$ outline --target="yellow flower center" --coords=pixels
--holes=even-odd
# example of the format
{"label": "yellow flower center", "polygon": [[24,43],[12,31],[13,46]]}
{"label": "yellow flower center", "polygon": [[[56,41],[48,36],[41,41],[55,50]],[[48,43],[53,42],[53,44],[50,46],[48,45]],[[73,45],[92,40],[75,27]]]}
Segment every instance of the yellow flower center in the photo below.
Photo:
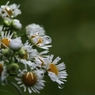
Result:
{"label": "yellow flower center", "polygon": [[51,67],[47,70],[50,71],[56,74],[57,76],[58,72],[58,69],[55,64],[52,64],[51,62],[50,66]]}
{"label": "yellow flower center", "polygon": [[37,43],[35,44],[39,44],[42,43],[42,38],[39,38]]}
{"label": "yellow flower center", "polygon": [[4,65],[0,64],[0,76],[3,70],[3,66]]}
{"label": "yellow flower center", "polygon": [[37,35],[32,35],[31,38],[35,38],[36,36]]}
{"label": "yellow flower center", "polygon": [[[41,37],[37,40],[39,41],[35,44],[39,44],[43,42],[41,41],[43,41]],[[32,39],[36,37],[37,36],[39,35],[36,34],[31,36]]]}
{"label": "yellow flower center", "polygon": [[10,40],[6,38],[5,38],[1,40],[2,44],[1,43],[2,48],[5,48],[7,46],[8,48],[10,41]]}
{"label": "yellow flower center", "polygon": [[30,87],[34,85],[36,83],[37,79],[35,75],[35,74],[32,73],[32,72],[29,72],[25,73],[22,77],[22,81],[26,86]]}
{"label": "yellow flower center", "polygon": [[11,11],[9,7],[6,7],[5,10],[11,18],[12,15],[12,9]]}

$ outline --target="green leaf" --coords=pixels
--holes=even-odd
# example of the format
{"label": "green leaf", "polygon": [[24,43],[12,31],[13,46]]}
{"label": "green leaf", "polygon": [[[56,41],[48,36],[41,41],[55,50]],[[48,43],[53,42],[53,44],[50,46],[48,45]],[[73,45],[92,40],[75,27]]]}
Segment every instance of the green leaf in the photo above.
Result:
{"label": "green leaf", "polygon": [[12,93],[5,90],[0,90],[0,95],[15,95],[13,94]]}

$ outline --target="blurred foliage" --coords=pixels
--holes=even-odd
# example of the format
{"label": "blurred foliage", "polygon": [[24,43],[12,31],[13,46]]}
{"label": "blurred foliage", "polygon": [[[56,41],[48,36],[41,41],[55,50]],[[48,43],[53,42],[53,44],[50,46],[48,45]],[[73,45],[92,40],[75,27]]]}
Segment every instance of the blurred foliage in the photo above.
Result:
{"label": "blurred foliage", "polygon": [[[53,82],[46,83],[45,89],[41,91],[41,95],[67,95],[95,95],[95,74],[94,76],[95,70],[95,23],[95,0],[10,0],[10,3],[14,3],[21,4],[22,15],[18,16],[17,18],[20,20],[24,27],[29,24],[34,23],[42,25],[46,31],[46,34],[52,37],[52,48],[50,48],[50,54],[54,54],[56,56],[55,57],[59,56],[63,59],[60,61],[64,61],[66,65],[68,74],[67,82],[64,84],[64,88],[62,89],[58,89],[58,87],[56,83],[51,83]],[[6,0],[0,0],[0,5],[3,4],[4,4],[8,1]],[[7,90],[8,89],[11,91],[15,91],[15,89],[13,89],[10,85],[11,89],[6,87]],[[23,94],[26,95],[30,95],[27,93]],[[0,19],[2,25],[2,20],[0,17]],[[34,92],[32,95],[36,95]],[[4,88],[5,90],[5,87],[3,87]]]}

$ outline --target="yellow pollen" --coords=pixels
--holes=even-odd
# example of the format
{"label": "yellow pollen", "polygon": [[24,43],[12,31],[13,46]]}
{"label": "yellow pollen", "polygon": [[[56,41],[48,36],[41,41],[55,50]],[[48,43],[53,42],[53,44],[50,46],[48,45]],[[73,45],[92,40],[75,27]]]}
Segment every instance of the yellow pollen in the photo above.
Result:
{"label": "yellow pollen", "polygon": [[50,71],[56,74],[57,76],[58,72],[58,68],[56,67],[57,66],[51,63],[50,66],[51,67],[47,70]]}
{"label": "yellow pollen", "polygon": [[36,36],[37,35],[33,35],[32,37],[31,35],[31,38],[35,38]]}
{"label": "yellow pollen", "polygon": [[42,38],[39,38],[37,44],[43,43],[42,42]]}
{"label": "yellow pollen", "polygon": [[12,10],[11,12],[10,8],[5,8],[6,12],[8,13],[11,18],[12,15]]}
{"label": "yellow pollen", "polygon": [[34,38],[39,35],[35,34],[30,37],[32,38]]}
{"label": "yellow pollen", "polygon": [[0,64],[0,76],[3,70],[3,66],[4,65]]}
{"label": "yellow pollen", "polygon": [[6,38],[5,38],[1,40],[2,44],[0,45],[3,47],[7,46],[8,48],[10,41],[10,40]]}
{"label": "yellow pollen", "polygon": [[34,85],[36,83],[37,79],[35,75],[35,74],[32,73],[32,72],[29,72],[25,73],[22,77],[22,81],[26,86],[30,87]]}

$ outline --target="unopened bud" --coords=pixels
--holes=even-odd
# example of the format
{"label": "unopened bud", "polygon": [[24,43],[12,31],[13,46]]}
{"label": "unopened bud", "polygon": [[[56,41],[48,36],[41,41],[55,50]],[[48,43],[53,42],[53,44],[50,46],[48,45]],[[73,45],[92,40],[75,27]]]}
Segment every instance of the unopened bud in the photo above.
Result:
{"label": "unopened bud", "polygon": [[21,39],[22,38],[14,38],[16,39],[12,39],[10,42],[9,47],[13,50],[19,50],[22,46],[23,45]]}
{"label": "unopened bud", "polygon": [[9,20],[4,20],[4,25],[8,27],[11,26],[11,21]]}
{"label": "unopened bud", "polygon": [[22,28],[22,25],[19,20],[15,19],[12,21],[12,25],[14,29],[19,30]]}
{"label": "unopened bud", "polygon": [[16,63],[11,63],[8,67],[8,73],[11,75],[17,75],[19,67],[20,66]]}
{"label": "unopened bud", "polygon": [[21,57],[25,56],[26,52],[22,47],[19,51],[19,56]]}
{"label": "unopened bud", "polygon": [[18,37],[17,34],[18,33],[14,31],[13,33],[13,37],[16,38]]}
{"label": "unopened bud", "polygon": [[7,57],[10,55],[11,51],[9,48],[4,49],[2,50],[2,54]]}

